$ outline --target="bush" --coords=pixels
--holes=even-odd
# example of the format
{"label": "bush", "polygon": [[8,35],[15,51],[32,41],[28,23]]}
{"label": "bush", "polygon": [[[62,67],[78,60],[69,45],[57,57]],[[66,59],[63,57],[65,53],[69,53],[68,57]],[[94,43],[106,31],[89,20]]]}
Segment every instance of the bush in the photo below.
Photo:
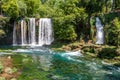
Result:
{"label": "bush", "polygon": [[103,48],[98,54],[99,59],[100,58],[104,58],[111,59],[117,56],[116,49],[114,48]]}
{"label": "bush", "polygon": [[114,19],[113,20],[110,24],[105,26],[105,33],[106,43],[112,45],[119,46],[120,44],[120,36],[119,38],[120,34],[120,22],[118,17],[117,17]]}

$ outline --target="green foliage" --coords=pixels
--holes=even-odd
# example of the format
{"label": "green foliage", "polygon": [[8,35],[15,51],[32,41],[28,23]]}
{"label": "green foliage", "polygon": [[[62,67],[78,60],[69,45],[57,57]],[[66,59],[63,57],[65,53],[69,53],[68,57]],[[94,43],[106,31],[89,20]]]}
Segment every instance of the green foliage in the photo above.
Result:
{"label": "green foliage", "polygon": [[2,63],[1,62],[0,60],[0,74],[3,70],[3,68],[4,68]]}
{"label": "green foliage", "polygon": [[114,19],[113,20],[111,23],[111,24],[105,26],[106,40],[108,41],[105,41],[109,44],[119,46],[120,44],[120,36],[119,38],[120,34],[120,22],[118,18],[117,17]]}
{"label": "green foliage", "polygon": [[36,16],[38,11],[39,11],[40,1],[41,0],[24,0],[25,3],[27,7],[27,16],[31,17]]}
{"label": "green foliage", "polygon": [[83,19],[87,16],[85,12],[84,8],[79,8],[76,4],[79,2],[76,0],[72,0],[74,1],[69,0],[67,1],[59,1],[53,4],[56,6],[53,6],[56,12],[55,17],[52,19],[54,19],[53,22],[54,20],[54,25],[55,37],[60,40],[75,40],[77,37],[77,35],[75,31],[75,26],[76,28],[77,22],[78,22]]}
{"label": "green foliage", "polygon": [[90,20],[90,27],[91,25],[90,30],[90,37],[93,42],[94,42],[95,29],[95,17],[91,17]]}
{"label": "green foliage", "polygon": [[8,18],[1,16],[0,17],[0,38],[1,38],[5,37],[6,33],[4,29],[6,24],[9,20]]}
{"label": "green foliage", "polygon": [[8,0],[7,2],[3,3],[2,7],[4,12],[7,16],[15,18],[19,16],[19,10],[17,2],[17,0]]}
{"label": "green foliage", "polygon": [[6,80],[5,77],[0,77],[0,80]]}
{"label": "green foliage", "polygon": [[107,59],[112,59],[117,56],[116,49],[114,48],[103,48],[98,54],[99,59],[100,58]]}
{"label": "green foliage", "polygon": [[20,0],[16,3],[18,3],[19,10],[19,14],[21,17],[25,17],[25,16],[27,13],[27,6],[23,0]]}
{"label": "green foliage", "polygon": [[117,45],[118,47],[120,44],[120,22],[118,18],[116,18],[112,21],[114,21],[114,25],[113,32],[115,35],[117,39],[116,38],[115,42]]}
{"label": "green foliage", "polygon": [[[115,13],[108,13],[115,8],[116,9],[120,8],[119,7],[119,0],[113,0],[113,4],[111,1],[111,0],[74,0],[37,0],[1,0],[0,3],[1,4],[0,9],[5,15],[13,19],[13,20],[17,20],[21,18],[29,17],[33,17],[38,18],[47,17],[52,18],[53,22],[54,29],[55,39],[60,40],[67,40],[72,41],[78,39],[80,38],[78,37],[83,37],[83,38],[87,35],[88,37],[88,34],[93,41],[94,39],[95,32],[94,25],[94,19],[91,20],[90,18],[96,16],[104,15],[105,16],[101,18],[104,18],[103,22],[108,25],[110,25],[110,23],[114,18],[115,17],[119,15]],[[115,35],[110,31],[113,29],[109,29],[110,32],[109,32],[105,34],[111,35]],[[108,37],[109,42],[111,42]],[[0,32],[3,34],[3,31]],[[86,27],[87,25],[87,29]],[[87,18],[89,19],[86,19]],[[107,28],[106,29],[107,31]],[[77,30],[78,29],[80,30]],[[109,33],[111,34],[108,34]]]}
{"label": "green foliage", "polygon": [[4,30],[0,29],[0,38],[4,37],[5,34]]}
{"label": "green foliage", "polygon": [[86,12],[90,15],[95,14],[93,13],[98,13],[102,11],[104,5],[104,1],[102,0],[97,1],[99,0],[88,0],[90,1],[86,0],[81,2],[84,2],[80,4],[83,5],[85,8]]}
{"label": "green foliage", "polygon": [[113,0],[115,5],[115,8],[118,9],[120,8],[120,0]]}

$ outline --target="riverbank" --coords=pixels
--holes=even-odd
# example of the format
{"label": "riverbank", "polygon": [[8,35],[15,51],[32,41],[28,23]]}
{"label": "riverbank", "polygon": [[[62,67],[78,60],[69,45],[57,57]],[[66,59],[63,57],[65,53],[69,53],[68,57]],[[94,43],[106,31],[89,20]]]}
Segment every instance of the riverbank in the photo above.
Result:
{"label": "riverbank", "polygon": [[55,42],[49,47],[53,50],[60,51],[76,51],[81,50],[81,53],[87,55],[92,56],[90,57],[98,58],[108,63],[115,65],[120,66],[120,47],[105,45],[100,45],[92,44],[91,41],[90,41],[86,43],[83,41],[79,41],[81,42],[75,41],[77,42],[69,43],[63,43]]}
{"label": "riverbank", "polygon": [[21,72],[17,70],[18,69],[14,67],[13,61],[10,56],[6,57],[5,55],[4,57],[0,57],[0,80],[17,80],[17,78],[21,73]]}

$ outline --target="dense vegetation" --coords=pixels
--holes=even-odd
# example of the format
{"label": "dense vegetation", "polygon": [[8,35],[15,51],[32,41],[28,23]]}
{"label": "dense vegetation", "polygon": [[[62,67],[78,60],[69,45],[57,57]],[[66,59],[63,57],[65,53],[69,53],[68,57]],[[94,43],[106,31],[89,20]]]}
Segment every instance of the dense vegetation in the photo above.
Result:
{"label": "dense vegetation", "polygon": [[[0,11],[2,16],[0,18],[0,38],[3,38],[3,34],[4,35],[8,36],[9,33],[13,34],[12,33],[13,22],[23,18],[31,17],[40,18],[45,17],[49,17],[53,19],[54,29],[55,39],[61,41],[71,41],[83,39],[87,40],[90,39],[94,42],[95,34],[95,17],[98,16],[100,17],[104,25],[104,29],[105,33],[106,44],[115,45],[119,45],[120,43],[120,39],[119,34],[120,36],[120,30],[119,11],[120,5],[119,7],[120,1],[118,0],[95,0],[53,0],[1,0],[0,3]],[[115,38],[111,38],[111,36],[113,37]]]}
{"label": "dense vegetation", "polygon": [[[55,50],[66,51],[64,50],[73,51],[81,50],[81,53],[87,55],[85,54],[92,56],[89,58],[92,58],[92,62],[94,57],[100,58],[107,62],[112,63],[115,65],[120,66],[120,14],[120,0],[0,0],[0,45],[4,44],[4,45],[8,44],[12,44],[12,39],[14,22],[16,21],[16,22],[22,19],[29,20],[27,19],[33,17],[37,19],[42,18],[52,18],[53,23],[54,31],[55,42],[49,47]],[[51,74],[49,75],[45,68],[39,68],[41,67],[35,68],[39,65],[35,63],[34,63],[31,57],[26,55],[20,54],[16,55],[12,55],[12,57],[9,56],[4,58],[8,60],[8,61],[5,60],[0,58],[0,74],[9,73],[10,75],[14,73],[15,73],[16,77],[20,75],[19,79],[21,80],[26,79],[40,79],[47,80],[47,78],[51,78],[52,76]],[[105,40],[105,44],[107,45],[94,45],[96,38],[96,30],[95,23],[96,17],[99,17],[102,22],[104,26]],[[80,69],[76,66],[79,64],[75,64],[75,66],[70,65],[69,66],[67,62],[67,70],[64,65],[58,61],[54,60],[52,61],[57,65],[52,65],[53,67],[53,71],[57,66],[61,66],[58,69],[62,71],[62,69],[65,70],[65,73],[72,73],[72,70],[79,73]],[[1,47],[0,48],[0,53],[10,53],[14,54],[11,49],[7,48],[7,49],[2,46],[3,47],[3,51]],[[6,65],[6,66],[2,63],[11,62],[10,66],[11,65],[15,64],[9,68],[5,73],[4,68],[8,67],[8,65]],[[4,75],[2,78],[0,75],[0,80],[5,80]],[[17,72],[19,73],[20,72],[22,74],[16,74]],[[14,78],[10,80],[16,80]],[[17,49],[16,45],[14,48]],[[85,42],[87,43],[89,44],[85,44]],[[16,67],[18,68],[14,68],[14,66]],[[83,68],[83,72],[85,72],[84,70]],[[66,43],[69,42],[71,43]],[[111,45],[113,46],[108,46]],[[89,63],[84,63],[87,64]],[[47,77],[45,76],[48,75]]]}

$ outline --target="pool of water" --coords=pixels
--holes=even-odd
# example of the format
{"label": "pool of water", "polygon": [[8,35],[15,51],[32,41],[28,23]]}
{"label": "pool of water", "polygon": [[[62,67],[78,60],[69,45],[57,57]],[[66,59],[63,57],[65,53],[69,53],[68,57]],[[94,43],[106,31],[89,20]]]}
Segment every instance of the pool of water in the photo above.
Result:
{"label": "pool of water", "polygon": [[53,51],[48,48],[44,47],[22,47],[24,48],[18,47],[8,47],[10,48],[3,47],[5,48],[1,48],[0,55],[3,56],[7,55],[11,55],[11,57],[15,60],[14,62],[15,66],[21,68],[22,73],[20,76],[18,80],[120,80],[120,67],[117,67],[110,64],[108,64],[100,60],[95,58],[91,58],[80,53],[80,51],[72,52],[59,52]]}

